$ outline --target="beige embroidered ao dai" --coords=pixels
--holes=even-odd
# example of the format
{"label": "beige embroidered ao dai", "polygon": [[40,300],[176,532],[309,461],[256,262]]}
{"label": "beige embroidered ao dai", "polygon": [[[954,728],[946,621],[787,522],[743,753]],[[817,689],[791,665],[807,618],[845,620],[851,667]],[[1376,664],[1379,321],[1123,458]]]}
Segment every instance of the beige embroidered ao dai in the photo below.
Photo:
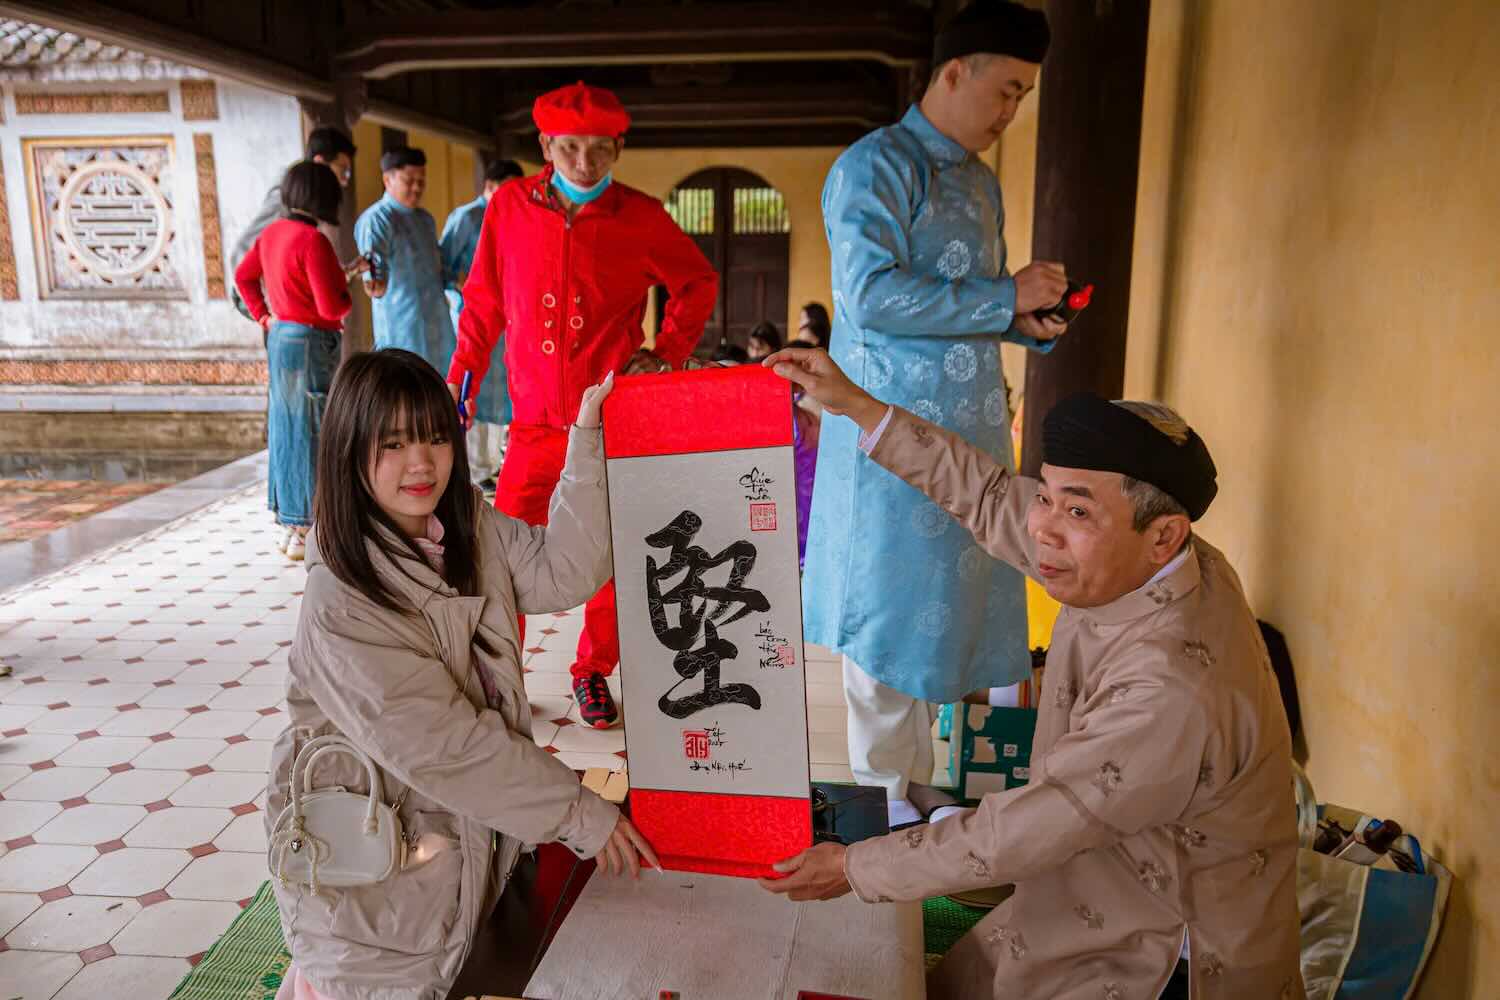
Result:
{"label": "beige embroidered ao dai", "polygon": [[[1100,608],[1062,610],[1049,652],[1028,785],[988,796],[971,812],[850,847],[846,869],[855,892],[867,901],[909,900],[1015,881],[1016,893],[963,938],[931,976],[930,996],[1066,1000],[1154,1000],[1166,983],[1188,936],[1193,1000],[1302,1000],[1295,879],[1297,844],[1288,728],[1273,673],[1237,576],[1221,553],[1195,537],[1189,558],[1162,579]],[[1037,487],[954,435],[898,409],[870,456],[952,513],[990,554],[1035,576],[1024,517]]]}

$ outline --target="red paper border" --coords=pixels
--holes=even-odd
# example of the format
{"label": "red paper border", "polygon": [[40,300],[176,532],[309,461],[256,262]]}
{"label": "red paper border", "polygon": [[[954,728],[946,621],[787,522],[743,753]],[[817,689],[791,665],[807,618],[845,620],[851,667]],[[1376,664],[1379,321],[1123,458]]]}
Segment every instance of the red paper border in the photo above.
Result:
{"label": "red paper border", "polygon": [[613,390],[604,405],[604,433],[606,458],[617,458],[787,446],[793,445],[791,384],[767,369],[749,365],[671,373],[617,377]]}
{"label": "red paper border", "polygon": [[632,788],[629,795],[631,819],[655,850],[665,869],[749,877],[778,877],[770,865],[804,851],[813,843],[811,797],[802,798],[659,790]]}

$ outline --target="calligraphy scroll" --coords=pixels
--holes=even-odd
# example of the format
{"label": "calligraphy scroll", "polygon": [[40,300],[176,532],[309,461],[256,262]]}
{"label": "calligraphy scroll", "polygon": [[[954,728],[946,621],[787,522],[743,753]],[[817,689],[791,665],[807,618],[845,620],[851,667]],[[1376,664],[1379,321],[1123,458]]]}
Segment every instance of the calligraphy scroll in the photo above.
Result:
{"label": "calligraphy scroll", "polygon": [[811,845],[806,699],[797,547],[791,399],[787,383],[763,369],[748,366],[619,379],[605,407],[605,433],[632,817],[669,868],[747,876],[769,875],[770,865]]}

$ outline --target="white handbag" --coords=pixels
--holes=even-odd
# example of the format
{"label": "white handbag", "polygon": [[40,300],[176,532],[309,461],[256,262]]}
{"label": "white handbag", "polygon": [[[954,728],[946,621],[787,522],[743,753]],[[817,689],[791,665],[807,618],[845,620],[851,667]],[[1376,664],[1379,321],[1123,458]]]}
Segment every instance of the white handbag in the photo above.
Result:
{"label": "white handbag", "polygon": [[[378,769],[372,759],[342,735],[334,734],[314,738],[299,752],[293,764],[289,784],[290,801],[278,818],[267,850],[270,871],[282,883],[303,886],[317,893],[322,887],[348,887],[379,884],[404,866],[406,844],[396,809],[382,801],[382,786]],[[369,783],[369,795],[353,793],[340,786],[312,789],[312,764],[326,753],[344,753],[353,756],[365,766]]]}

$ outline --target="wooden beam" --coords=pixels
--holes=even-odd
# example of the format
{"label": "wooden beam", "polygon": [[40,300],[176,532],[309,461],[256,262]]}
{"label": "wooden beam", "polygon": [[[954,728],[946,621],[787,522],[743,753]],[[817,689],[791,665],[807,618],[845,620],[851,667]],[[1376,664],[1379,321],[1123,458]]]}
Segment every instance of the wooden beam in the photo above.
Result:
{"label": "wooden beam", "polygon": [[871,131],[863,126],[836,125],[792,125],[749,129],[742,127],[632,129],[627,138],[627,156],[629,149],[666,148],[750,148],[847,146]]}
{"label": "wooden beam", "polygon": [[477,149],[486,149],[494,144],[493,136],[466,123],[438,117],[431,113],[390,101],[371,99],[366,110],[365,117],[383,126],[432,134]]}
{"label": "wooden beam", "polygon": [[1026,369],[1023,473],[1035,475],[1041,464],[1041,430],[1044,416],[1059,399],[1083,390],[1118,399],[1123,385],[1150,0],[1115,0],[1111,3],[1084,3],[1079,0],[1050,0],[1046,7],[1053,41],[1041,73],[1032,259],[1063,261],[1071,278],[1097,285],[1093,301],[1049,355],[1028,354]]}
{"label": "wooden beam", "polygon": [[[798,126],[802,125],[857,126],[867,131],[889,123],[895,117],[890,99],[847,89],[800,86],[777,88],[721,88],[687,87],[615,91],[632,117],[632,131],[681,127],[700,128],[746,128]],[[535,132],[530,105],[514,108],[498,116],[502,129],[534,136]]]}
{"label": "wooden beam", "polygon": [[[125,5],[85,0],[0,0],[0,16],[15,18],[49,26],[172,61],[200,68],[210,73],[293,96],[329,103],[337,99],[331,79],[264,56],[252,47],[232,48],[199,32],[186,18],[148,16],[125,9]],[[304,37],[322,27],[311,17],[300,21]],[[288,32],[294,28],[289,21],[281,24]],[[317,9],[317,5],[304,5],[303,9]]]}
{"label": "wooden beam", "polygon": [[340,71],[378,78],[425,68],[656,64],[664,62],[698,63],[732,61],[837,60],[866,59],[903,67],[930,57],[932,38],[931,14],[916,6],[885,9],[846,0],[827,0],[815,5],[759,3],[665,7],[598,7],[564,16],[551,9],[440,12],[432,15],[364,18],[351,25],[336,58]]}

